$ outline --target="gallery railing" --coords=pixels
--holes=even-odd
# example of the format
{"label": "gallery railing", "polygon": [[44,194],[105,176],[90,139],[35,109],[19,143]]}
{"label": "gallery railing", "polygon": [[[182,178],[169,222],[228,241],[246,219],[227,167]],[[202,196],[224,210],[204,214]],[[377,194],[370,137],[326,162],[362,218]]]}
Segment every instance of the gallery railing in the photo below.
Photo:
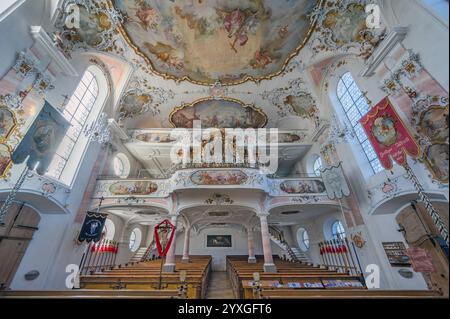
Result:
{"label": "gallery railing", "polygon": [[256,169],[250,169],[246,168],[238,169],[221,169],[200,168],[198,169],[186,169],[177,171],[169,178],[162,179],[136,178],[121,179],[116,177],[109,177],[103,176],[98,178],[94,198],[138,197],[155,198],[167,197],[172,193],[178,190],[203,188],[218,189],[250,189],[263,191],[274,197],[282,196],[289,197],[303,197],[314,198],[318,201],[326,200],[326,191],[325,186],[321,177],[306,175],[299,177],[275,178],[262,174]]}

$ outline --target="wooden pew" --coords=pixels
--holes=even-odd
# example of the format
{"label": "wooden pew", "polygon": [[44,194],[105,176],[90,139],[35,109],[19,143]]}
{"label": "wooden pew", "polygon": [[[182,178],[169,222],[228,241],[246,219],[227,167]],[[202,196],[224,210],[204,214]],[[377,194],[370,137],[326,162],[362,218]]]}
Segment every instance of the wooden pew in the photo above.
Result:
{"label": "wooden pew", "polygon": [[263,289],[261,292],[261,299],[321,299],[325,298],[332,299],[388,299],[425,299],[446,298],[436,291],[405,291],[383,290],[375,290],[327,289],[314,290],[304,289]]}
{"label": "wooden pew", "polygon": [[184,283],[187,289],[187,297],[195,299],[205,298],[206,293],[207,283],[209,279],[211,264],[211,256],[191,256],[191,263],[182,263],[181,256],[177,256],[176,261],[176,273],[164,273],[160,277],[161,260],[156,260],[138,263],[124,267],[116,267],[112,269],[94,273],[89,275],[80,276],[80,288],[91,290],[108,290],[112,289],[119,290],[158,290],[163,289],[176,290],[181,286],[180,275],[183,270],[186,274],[186,279]]}
{"label": "wooden pew", "polygon": [[61,291],[0,291],[0,299],[70,299],[144,299],[180,299],[181,297],[178,290],[81,290],[73,289],[75,290]]}

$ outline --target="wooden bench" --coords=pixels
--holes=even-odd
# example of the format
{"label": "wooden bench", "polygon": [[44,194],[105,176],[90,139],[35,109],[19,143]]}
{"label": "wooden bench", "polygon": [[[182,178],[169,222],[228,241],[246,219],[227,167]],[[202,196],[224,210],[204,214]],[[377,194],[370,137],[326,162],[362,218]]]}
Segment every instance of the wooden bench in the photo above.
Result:
{"label": "wooden bench", "polygon": [[249,264],[243,256],[228,256],[227,261],[227,271],[234,291],[239,298],[250,299],[254,298],[254,285],[253,281],[254,273],[258,273],[263,289],[269,289],[279,285],[286,286],[290,284],[305,285],[312,286],[310,285],[315,284],[322,288],[330,286],[330,282],[345,282],[350,286],[344,289],[354,290],[357,289],[362,290],[366,289],[362,276],[353,276],[346,273],[341,273],[323,267],[306,264],[293,263],[280,260],[275,258],[274,261],[277,267],[277,273],[272,274],[264,273],[262,259],[254,264]]}
{"label": "wooden bench", "polygon": [[73,289],[75,290],[61,291],[0,291],[0,299],[26,299],[30,298],[37,299],[93,299],[167,299],[180,299],[181,297],[178,290],[107,290],[81,290]]}
{"label": "wooden bench", "polygon": [[387,299],[385,298],[394,299],[426,299],[445,298],[439,292],[433,291],[410,291],[384,290],[338,289],[321,289],[317,290],[309,289],[282,289],[263,289],[260,295],[261,299],[321,299],[325,298],[334,299]]}
{"label": "wooden bench", "polygon": [[[187,298],[199,299],[205,297],[211,266],[211,256],[191,256],[191,263],[182,263],[181,256],[176,256],[176,272],[172,273],[164,273],[160,274],[161,266],[161,260],[155,260],[136,264],[125,267],[116,267],[113,269],[86,275],[80,276],[80,288],[91,290],[148,290],[158,290],[163,289],[174,290],[178,290],[182,284],[186,286],[187,290]],[[185,281],[182,283],[180,279],[181,272],[186,272]]]}

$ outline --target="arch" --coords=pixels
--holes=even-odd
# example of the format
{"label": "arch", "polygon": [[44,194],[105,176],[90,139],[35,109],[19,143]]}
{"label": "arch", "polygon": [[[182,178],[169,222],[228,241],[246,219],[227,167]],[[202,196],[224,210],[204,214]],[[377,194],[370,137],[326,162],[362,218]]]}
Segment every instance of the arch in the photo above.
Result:
{"label": "arch", "polygon": [[[382,201],[377,204],[369,213],[369,215],[386,215],[396,213],[403,207],[407,206],[410,202],[415,200],[419,200],[419,196],[417,192],[407,191],[408,192],[397,193],[394,198],[389,198]],[[438,201],[449,202],[443,194],[434,192],[428,192],[427,194],[431,201]]]}
{"label": "arch", "polygon": [[[25,203],[37,211],[43,214],[71,214],[65,206],[65,205],[59,202],[51,196],[43,196],[41,191],[24,189],[17,193],[15,200],[16,203]],[[0,192],[0,201],[5,200],[12,189],[2,189]]]}

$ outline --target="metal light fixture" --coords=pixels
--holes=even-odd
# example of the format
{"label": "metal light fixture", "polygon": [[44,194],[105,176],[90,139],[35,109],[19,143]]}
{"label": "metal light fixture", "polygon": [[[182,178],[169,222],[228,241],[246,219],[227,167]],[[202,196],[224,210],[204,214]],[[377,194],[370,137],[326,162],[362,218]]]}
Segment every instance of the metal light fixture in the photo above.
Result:
{"label": "metal light fixture", "polygon": [[100,143],[100,144],[104,144],[108,143],[111,139],[112,136],[109,128],[108,117],[106,113],[102,113],[97,120],[98,121],[92,122],[90,126],[86,127],[83,131],[85,135],[90,141],[94,141]]}

